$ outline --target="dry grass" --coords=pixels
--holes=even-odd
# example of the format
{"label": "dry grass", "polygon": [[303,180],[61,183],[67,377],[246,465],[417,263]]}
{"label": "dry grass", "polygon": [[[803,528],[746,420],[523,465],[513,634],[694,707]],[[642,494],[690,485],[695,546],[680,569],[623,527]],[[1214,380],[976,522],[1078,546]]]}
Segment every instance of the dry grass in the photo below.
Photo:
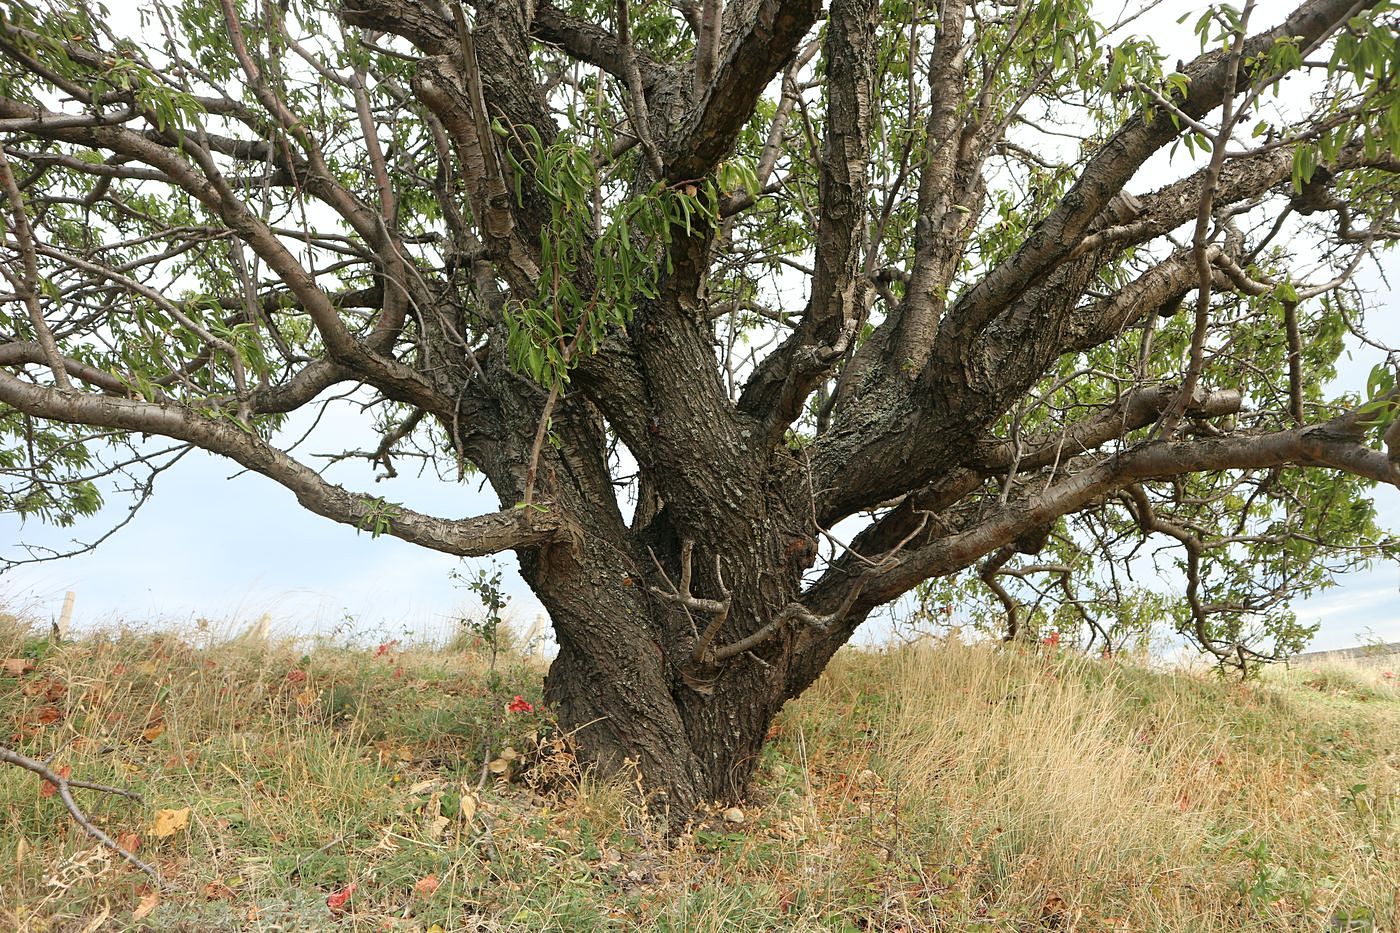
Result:
{"label": "dry grass", "polygon": [[[1156,930],[1321,929],[1336,918],[1373,918],[1377,929],[1396,929],[1400,815],[1400,702],[1321,704],[1306,689],[1227,685],[1206,677],[1166,674],[1065,656],[1022,654],[951,642],[918,646],[875,657],[849,656],[802,706],[803,711],[843,703],[857,719],[862,701],[877,703],[881,731],[867,747],[877,780],[872,813],[881,814],[892,859],[923,868],[900,905],[915,929],[924,917],[940,918],[949,930],[975,920],[1047,928]],[[883,700],[863,692],[875,684],[888,685]]]}
{"label": "dry grass", "polygon": [[[302,646],[122,632],[52,647],[16,621],[0,622],[0,657],[34,656],[38,668],[20,678],[0,678],[0,727],[7,743],[94,780],[129,785],[146,796],[144,805],[79,792],[100,825],[138,844],[173,886],[143,920],[133,913],[150,892],[141,876],[94,847],[27,773],[0,769],[0,927],[27,930],[906,930],[1400,930],[1400,698],[1383,672],[1279,673],[1254,686],[1043,652],[1021,653],[946,641],[879,653],[847,652],[774,729],[742,827],[711,818],[669,847],[626,784],[579,776],[544,716],[503,711],[514,693],[538,700],[540,671],[510,658],[494,675],[472,647]],[[484,745],[542,752],[477,793]],[[151,831],[157,810],[191,808],[190,827],[162,840]],[[347,912],[333,917],[325,898],[355,883]]]}

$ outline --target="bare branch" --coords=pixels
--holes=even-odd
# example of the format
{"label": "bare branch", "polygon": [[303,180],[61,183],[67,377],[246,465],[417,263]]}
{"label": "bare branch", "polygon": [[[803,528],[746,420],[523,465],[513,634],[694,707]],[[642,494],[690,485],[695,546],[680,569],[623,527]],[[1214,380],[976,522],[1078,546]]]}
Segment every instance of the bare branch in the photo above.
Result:
{"label": "bare branch", "polygon": [[143,401],[66,393],[26,382],[0,370],[0,401],[30,415],[70,423],[106,426],[182,440],[231,459],[291,490],[304,508],[338,522],[383,533],[442,552],[464,556],[479,556],[555,540],[565,532],[561,518],[545,509],[523,508],[459,520],[438,519],[370,497],[351,493],[322,479],[318,474],[253,434],[235,425],[187,410]]}
{"label": "bare branch", "polygon": [[128,790],[69,778],[53,770],[45,763],[0,745],[0,762],[11,764],[33,773],[53,785],[68,812],[83,830],[103,845],[149,876],[162,888],[165,884],[157,870],[125,848],[104,831],[91,822],[72,797],[71,789],[75,787],[94,790],[103,793],[124,796],[142,803],[141,795]]}

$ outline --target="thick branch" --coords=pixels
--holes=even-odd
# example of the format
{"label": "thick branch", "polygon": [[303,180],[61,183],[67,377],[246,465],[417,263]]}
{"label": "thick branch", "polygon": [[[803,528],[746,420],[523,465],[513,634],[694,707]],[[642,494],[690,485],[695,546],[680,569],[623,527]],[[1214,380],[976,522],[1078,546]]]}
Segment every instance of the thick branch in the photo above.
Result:
{"label": "thick branch", "polygon": [[[1150,110],[1138,113],[1110,138],[1084,168],[1073,187],[1028,238],[1024,246],[960,298],[951,317],[962,340],[983,328],[1013,297],[1053,268],[1056,262],[1070,251],[1145,161],[1180,133],[1173,121],[1160,111]],[[1277,41],[1296,38],[1305,51],[1349,17],[1376,4],[1379,0],[1312,0],[1300,6],[1279,26],[1249,38],[1243,45],[1238,61],[1262,57]],[[1176,103],[1183,112],[1199,119],[1221,104],[1227,88],[1235,87],[1237,58],[1219,50],[1201,55],[1185,67],[1184,72],[1190,79],[1188,93]]]}
{"label": "thick branch", "polygon": [[1328,423],[1261,435],[1244,435],[1183,441],[1156,441],[1082,468],[1038,494],[984,510],[964,531],[953,533],[904,555],[876,574],[854,575],[848,567],[835,566],[811,589],[804,601],[811,605],[831,605],[841,600],[858,578],[864,593],[855,608],[866,612],[905,593],[924,580],[965,569],[990,552],[1013,541],[1030,528],[1041,527],[1133,483],[1209,471],[1262,469],[1291,464],[1337,469],[1375,481],[1400,486],[1400,460],[1362,445],[1343,417]]}
{"label": "thick branch", "polygon": [[[1074,423],[1059,431],[1023,440],[1019,456],[1010,441],[999,441],[979,447],[976,457],[967,464],[987,473],[996,473],[1014,468],[1021,472],[1037,470],[1059,462],[1065,462],[1154,423],[1179,391],[1175,386],[1165,385],[1133,389],[1096,415]],[[1198,418],[1212,418],[1237,413],[1243,400],[1238,390],[1225,390],[1209,393],[1197,389],[1185,413]]]}
{"label": "thick branch", "polygon": [[559,515],[532,509],[515,509],[462,520],[439,519],[346,490],[323,479],[320,475],[243,428],[178,407],[128,399],[71,394],[26,382],[6,372],[0,372],[0,401],[32,416],[70,423],[106,427],[179,439],[229,458],[291,490],[304,508],[341,523],[386,534],[439,551],[460,556],[481,556],[515,548],[538,546],[561,537],[565,524]]}
{"label": "thick branch", "polygon": [[751,114],[760,93],[795,53],[799,43],[816,21],[821,7],[819,0],[758,0],[753,14],[725,52],[713,79],[706,85],[697,85],[693,91],[694,107],[682,127],[668,142],[666,157],[668,181],[677,182],[704,177],[731,151],[736,138]]}
{"label": "thick branch", "polygon": [[824,54],[828,105],[819,183],[820,219],[817,227],[812,294],[799,326],[779,350],[766,357],[747,385],[740,401],[740,409],[765,415],[768,442],[776,442],[801,410],[807,395],[845,353],[866,311],[862,262],[869,183],[870,134],[875,58],[876,4],[871,0],[834,0],[829,17]]}
{"label": "thick branch", "polygon": [[562,50],[574,58],[601,68],[620,81],[627,82],[630,59],[634,60],[644,83],[650,85],[661,78],[661,69],[649,57],[635,50],[626,48],[617,36],[605,29],[571,15],[548,2],[536,4],[531,30],[533,36]]}

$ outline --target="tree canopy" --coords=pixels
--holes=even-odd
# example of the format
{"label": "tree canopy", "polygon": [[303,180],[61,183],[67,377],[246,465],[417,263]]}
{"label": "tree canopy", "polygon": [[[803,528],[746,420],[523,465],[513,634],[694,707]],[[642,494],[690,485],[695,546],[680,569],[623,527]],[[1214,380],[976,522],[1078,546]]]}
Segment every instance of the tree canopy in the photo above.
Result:
{"label": "tree canopy", "polygon": [[[1254,0],[1192,12],[1200,54],[1176,62],[1135,29],[1133,4],[1109,22],[1088,0],[760,0],[408,2],[404,0],[154,0],[140,8],[140,30],[115,30],[101,4],[11,1],[0,19],[0,185],[6,289],[0,304],[0,507],[63,524],[97,512],[116,489],[144,500],[156,475],[192,446],[219,454],[292,490],[305,508],[331,519],[463,557],[513,550],[553,620],[561,649],[549,682],[551,700],[597,761],[634,760],[676,806],[740,791],[773,713],[808,685],[872,610],[911,593],[926,614],[971,597],[1013,638],[1045,633],[1109,651],[1162,617],[1226,666],[1294,652],[1307,637],[1288,605],[1345,570],[1400,551],[1376,526],[1367,486],[1400,483],[1399,358],[1389,349],[1361,397],[1326,392],[1348,341],[1365,340],[1366,298],[1353,276],[1395,241],[1400,117],[1398,10],[1391,0],[1307,0],[1288,12]],[[467,518],[432,516],[327,482],[286,430],[291,414],[346,397],[358,404],[374,439],[346,453],[391,479],[405,461],[428,463],[448,483],[484,474],[501,511]],[[1184,599],[1143,583],[1154,559],[1181,569]]]}

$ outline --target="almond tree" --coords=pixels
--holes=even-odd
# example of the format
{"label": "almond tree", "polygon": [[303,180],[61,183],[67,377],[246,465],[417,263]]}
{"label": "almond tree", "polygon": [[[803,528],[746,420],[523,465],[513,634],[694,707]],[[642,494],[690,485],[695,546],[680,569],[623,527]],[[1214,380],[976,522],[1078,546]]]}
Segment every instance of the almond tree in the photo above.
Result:
{"label": "almond tree", "polygon": [[[590,761],[612,768],[631,761],[677,820],[700,801],[741,796],[774,715],[809,685],[870,613],[910,592],[930,608],[967,584],[986,587],[1011,638],[1054,627],[1066,640],[1109,647],[1154,611],[1220,661],[1240,667],[1296,648],[1304,633],[1286,607],[1340,570],[1396,551],[1376,530],[1365,486],[1400,482],[1394,355],[1373,372],[1367,398],[1324,396],[1349,332],[1364,340],[1364,299],[1351,277],[1395,237],[1400,52],[1390,0],[1307,0],[1291,11],[1219,6],[1199,14],[1200,55],[1172,66],[1132,25],[1098,22],[1087,0],[678,0],[664,1],[154,0],[128,28],[109,27],[96,3],[10,1],[0,20],[0,172],[7,290],[0,305],[0,504],[62,524],[92,513],[119,488],[144,501],[154,477],[190,447],[213,452],[290,489],[305,508],[330,519],[465,558],[513,550],[560,643],[545,694]],[[432,516],[330,483],[302,453],[287,418],[340,397],[357,401],[376,440],[350,452],[390,478],[407,462],[432,464],[446,482],[490,482],[501,511],[467,518]],[[1180,565],[1186,597],[1173,603],[1129,579],[1151,554]],[[1292,118],[1280,86],[1296,75],[1312,97]]]}

